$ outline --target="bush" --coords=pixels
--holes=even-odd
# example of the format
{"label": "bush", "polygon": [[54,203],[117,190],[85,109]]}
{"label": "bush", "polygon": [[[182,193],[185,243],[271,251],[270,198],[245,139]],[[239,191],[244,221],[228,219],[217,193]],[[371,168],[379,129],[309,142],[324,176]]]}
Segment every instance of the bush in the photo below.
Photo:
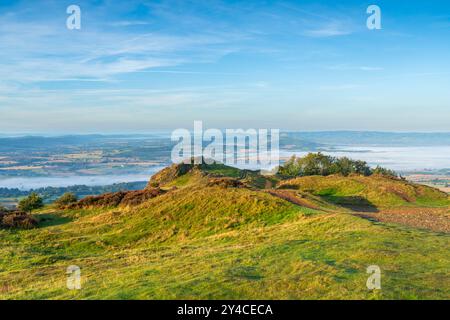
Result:
{"label": "bush", "polygon": [[43,207],[43,201],[42,199],[37,193],[33,192],[27,197],[23,199],[19,202],[18,206],[21,211],[30,212],[36,209]]}
{"label": "bush", "polygon": [[89,196],[84,198],[77,202],[68,206],[72,209],[98,207],[102,208],[122,206],[131,206],[138,205],[150,199],[160,195],[164,193],[164,191],[158,188],[147,188],[143,190],[129,191],[123,191],[112,193],[107,193],[102,195],[96,196]]}
{"label": "bush", "polygon": [[8,213],[0,213],[0,227],[5,228],[13,228],[30,229],[36,227],[38,223],[36,219],[30,215],[23,212],[10,212]]}
{"label": "bush", "polygon": [[378,166],[376,168],[372,170],[372,174],[376,174],[385,176],[394,177],[398,177],[397,173],[395,171]]}
{"label": "bush", "polygon": [[121,206],[134,206],[139,205],[150,199],[151,199],[162,194],[164,192],[160,189],[158,188],[147,188],[143,190],[132,191],[128,191],[120,203]]}
{"label": "bush", "polygon": [[160,183],[154,181],[150,181],[148,185],[149,187],[154,188],[158,188],[160,187]]}
{"label": "bush", "polygon": [[222,177],[218,178],[210,178],[207,183],[207,186],[210,187],[214,186],[218,186],[222,188],[239,188],[244,186],[244,185],[240,180],[232,178],[226,177]]}
{"label": "bush", "polygon": [[54,204],[59,208],[61,209],[64,208],[69,205],[77,202],[78,201],[77,197],[74,193],[68,192],[66,193],[64,193],[61,197],[56,200],[55,200]]}

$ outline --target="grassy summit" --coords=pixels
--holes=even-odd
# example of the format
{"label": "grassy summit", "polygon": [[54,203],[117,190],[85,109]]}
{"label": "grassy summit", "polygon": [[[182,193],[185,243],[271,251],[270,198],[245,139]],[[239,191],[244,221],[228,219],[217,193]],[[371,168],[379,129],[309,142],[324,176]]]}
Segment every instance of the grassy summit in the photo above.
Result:
{"label": "grassy summit", "polygon": [[[426,210],[445,224],[450,220],[448,197],[434,189],[411,184],[403,180],[374,176],[354,176],[302,177],[284,181],[277,177],[264,177],[255,172],[241,170],[217,164],[213,165],[175,165],[162,171],[152,178],[146,191],[122,194],[112,194],[61,210],[49,207],[35,213],[40,227],[30,230],[0,229],[0,299],[30,298],[35,299],[165,299],[171,298],[288,299],[416,299],[447,298],[450,287],[448,279],[450,237],[446,230],[439,231],[425,224],[413,225],[399,221],[385,222],[362,215],[361,205],[371,208],[364,215],[395,215],[395,210]],[[369,291],[366,286],[366,267],[377,264],[382,270],[382,290]],[[70,265],[80,266],[82,274],[82,290],[66,289],[66,268]],[[358,206],[349,206],[343,199],[359,199]],[[116,199],[113,204],[106,199]]]}

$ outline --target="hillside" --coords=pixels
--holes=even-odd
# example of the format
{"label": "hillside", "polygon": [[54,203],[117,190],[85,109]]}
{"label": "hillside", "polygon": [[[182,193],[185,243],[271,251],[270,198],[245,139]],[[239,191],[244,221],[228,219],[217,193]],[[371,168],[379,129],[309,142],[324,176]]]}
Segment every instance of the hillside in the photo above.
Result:
{"label": "hillside", "polygon": [[[260,176],[257,172],[243,171],[218,164],[213,166],[174,165],[153,176],[146,191],[122,194],[119,202],[100,202],[106,199],[117,199],[113,194],[63,210],[50,207],[35,213],[40,227],[30,230],[0,229],[0,297],[6,299],[28,298],[33,299],[220,299],[418,299],[448,299],[448,277],[450,237],[448,231],[434,229],[422,221],[417,225],[393,221],[385,222],[369,220],[365,215],[394,214],[399,210],[429,210],[447,224],[450,220],[448,198],[434,189],[382,177],[306,177],[289,180]],[[82,290],[66,290],[66,268],[70,265],[80,266],[82,273]],[[377,264],[382,269],[382,290],[368,291],[366,267]],[[350,206],[339,197],[358,197],[357,207]]]}
{"label": "hillside", "polygon": [[399,206],[411,204],[414,205],[443,205],[448,204],[448,195],[437,189],[422,185],[413,184],[403,180],[387,177],[381,175],[363,176],[355,175],[347,177],[336,175],[326,177],[320,176],[313,176],[301,177],[280,182],[278,187],[284,189],[294,189],[320,196],[328,200],[333,203],[345,205],[382,207]]}

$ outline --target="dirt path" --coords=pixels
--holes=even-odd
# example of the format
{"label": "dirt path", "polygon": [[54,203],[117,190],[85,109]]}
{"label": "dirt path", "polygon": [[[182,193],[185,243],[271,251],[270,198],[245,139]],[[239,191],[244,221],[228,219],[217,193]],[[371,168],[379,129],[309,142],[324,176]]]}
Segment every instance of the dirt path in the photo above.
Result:
{"label": "dirt path", "polygon": [[450,233],[450,208],[404,208],[398,208],[380,209],[380,211],[375,213],[359,212],[355,212],[355,215],[365,218],[382,222],[391,223],[395,223],[416,228],[425,229],[437,232]]}
{"label": "dirt path", "polygon": [[287,201],[300,206],[312,209],[321,210],[323,211],[323,208],[316,206],[307,200],[305,199],[300,198],[296,195],[294,191],[286,190],[271,190],[267,191],[272,195],[280,198]]}
{"label": "dirt path", "polygon": [[[399,224],[420,229],[430,230],[436,232],[450,233],[450,208],[435,208],[413,207],[385,208],[376,208],[368,207],[354,206],[350,207],[346,206],[342,210],[360,217],[381,222]],[[272,195],[302,207],[328,212],[336,212],[336,210],[326,209],[305,198],[300,197],[294,191],[288,190],[267,190]],[[352,211],[346,211],[350,209]]]}

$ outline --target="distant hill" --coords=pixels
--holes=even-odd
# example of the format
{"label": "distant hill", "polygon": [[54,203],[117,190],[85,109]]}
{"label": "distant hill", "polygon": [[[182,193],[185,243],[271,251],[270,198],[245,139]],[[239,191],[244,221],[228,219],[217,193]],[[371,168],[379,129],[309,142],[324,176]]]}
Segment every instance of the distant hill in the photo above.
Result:
{"label": "distant hill", "polygon": [[404,133],[398,132],[382,132],[360,131],[323,131],[321,132],[286,132],[281,135],[285,137],[290,137],[293,139],[299,139],[313,143],[324,145],[342,146],[349,145],[356,146],[360,145],[365,146],[369,145],[376,146],[397,146],[401,147],[410,146],[446,146],[450,145],[450,132],[432,133],[420,133],[408,132]]}

